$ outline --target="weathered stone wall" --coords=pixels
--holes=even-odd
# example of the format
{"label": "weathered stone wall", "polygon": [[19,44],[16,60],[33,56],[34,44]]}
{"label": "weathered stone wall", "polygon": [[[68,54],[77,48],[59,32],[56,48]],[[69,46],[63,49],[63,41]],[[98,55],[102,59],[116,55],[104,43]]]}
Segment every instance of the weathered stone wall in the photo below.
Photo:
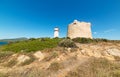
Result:
{"label": "weathered stone wall", "polygon": [[71,39],[79,37],[90,38],[92,38],[91,27],[91,23],[81,22],[80,22],[76,20],[74,20],[74,22],[70,24],[69,23],[67,37],[68,37],[72,38]]}

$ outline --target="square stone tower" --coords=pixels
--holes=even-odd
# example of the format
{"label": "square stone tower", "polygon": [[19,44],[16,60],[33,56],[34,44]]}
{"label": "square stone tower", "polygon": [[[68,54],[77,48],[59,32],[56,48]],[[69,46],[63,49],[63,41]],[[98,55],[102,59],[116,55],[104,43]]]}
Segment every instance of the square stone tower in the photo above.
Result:
{"label": "square stone tower", "polygon": [[67,37],[68,37],[72,38],[71,39],[79,37],[86,38],[91,38],[92,39],[91,25],[91,23],[83,22],[79,22],[81,21],[74,20],[74,22],[70,24],[69,23]]}

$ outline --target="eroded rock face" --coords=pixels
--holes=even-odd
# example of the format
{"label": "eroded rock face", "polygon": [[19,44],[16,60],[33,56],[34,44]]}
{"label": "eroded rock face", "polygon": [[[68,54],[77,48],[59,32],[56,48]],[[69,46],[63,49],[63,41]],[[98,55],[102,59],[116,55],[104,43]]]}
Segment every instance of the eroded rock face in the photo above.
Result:
{"label": "eroded rock face", "polygon": [[67,37],[70,37],[71,39],[79,37],[90,38],[92,38],[91,27],[91,23],[81,22],[80,22],[76,20],[74,20],[74,22],[69,25],[68,28],[68,32]]}
{"label": "eroded rock face", "polygon": [[111,49],[109,49],[106,51],[110,54],[108,55],[116,56],[120,57],[120,50],[119,50],[115,48]]}
{"label": "eroded rock face", "polygon": [[25,55],[20,55],[20,57],[19,55],[17,59],[18,63],[19,64],[25,62],[25,61],[30,59],[30,57]]}
{"label": "eroded rock face", "polygon": [[39,51],[33,54],[37,59],[38,57],[39,61],[43,60],[44,59],[44,55],[45,54],[41,53],[41,51]]}
{"label": "eroded rock face", "polygon": [[79,51],[77,52],[80,52],[76,55],[80,55],[81,57],[81,55],[86,56],[92,57],[90,56],[96,57],[100,57],[98,58],[102,57],[109,58],[107,59],[114,60],[115,58],[116,57],[120,57],[120,50],[118,46],[111,43],[112,44],[108,43],[104,44],[103,43],[99,44],[89,44],[91,45],[85,44],[81,44],[77,43],[78,48],[79,46]]}

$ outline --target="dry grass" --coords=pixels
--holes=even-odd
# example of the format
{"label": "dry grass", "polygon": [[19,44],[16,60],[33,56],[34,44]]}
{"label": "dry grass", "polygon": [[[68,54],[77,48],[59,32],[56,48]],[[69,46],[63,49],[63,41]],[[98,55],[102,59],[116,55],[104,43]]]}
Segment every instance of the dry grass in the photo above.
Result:
{"label": "dry grass", "polygon": [[114,57],[116,61],[120,61],[120,57],[116,56],[114,56]]}
{"label": "dry grass", "polygon": [[44,58],[44,61],[49,61],[54,58],[58,57],[58,52],[55,51],[50,53],[49,54],[48,56]]}
{"label": "dry grass", "polygon": [[120,77],[120,73],[119,69],[120,71],[120,66],[115,63],[113,63],[107,60],[108,59],[101,58],[99,59],[93,58],[88,61],[90,62],[84,63],[84,64],[79,66],[77,69],[73,70],[72,70],[68,73],[66,77]]}
{"label": "dry grass", "polygon": [[2,63],[6,61],[8,59],[9,59],[10,56],[13,55],[13,52],[0,52],[0,63]]}
{"label": "dry grass", "polygon": [[51,63],[51,64],[48,69],[48,70],[53,71],[57,71],[63,68],[62,64],[61,64],[57,62],[55,62]]}
{"label": "dry grass", "polygon": [[17,63],[18,62],[14,59],[13,59],[9,61],[2,66],[6,67],[10,67],[10,68],[16,65]]}
{"label": "dry grass", "polygon": [[47,77],[47,72],[46,72],[42,70],[37,67],[33,67],[31,68],[24,69],[14,70],[12,71],[7,74],[8,77]]}
{"label": "dry grass", "polygon": [[[87,62],[85,62],[77,67],[73,69],[69,72],[67,74],[65,77],[120,77],[120,67],[119,65],[120,63],[115,61],[115,62],[110,61],[104,58],[89,58],[91,59],[87,60]],[[75,64],[77,60],[76,57],[77,56],[74,56],[70,58],[65,61],[66,63],[67,61],[67,64],[56,62],[56,61],[51,63],[48,69],[41,69],[37,67],[34,67],[34,66],[30,68],[22,68],[15,70],[11,70],[13,71],[6,73],[8,74],[4,74],[0,73],[0,77],[48,77],[52,74],[56,74],[57,70],[59,73],[59,70],[62,70],[69,66],[70,63]]]}
{"label": "dry grass", "polygon": [[4,73],[0,73],[0,77],[9,77]]}
{"label": "dry grass", "polygon": [[23,66],[31,64],[35,59],[33,58],[29,58],[31,59],[24,61],[26,62],[21,63],[20,66]]}
{"label": "dry grass", "polygon": [[28,65],[35,61],[36,59],[32,54],[32,53],[27,54],[29,53],[25,54],[31,58],[29,59],[19,65],[22,66]]}

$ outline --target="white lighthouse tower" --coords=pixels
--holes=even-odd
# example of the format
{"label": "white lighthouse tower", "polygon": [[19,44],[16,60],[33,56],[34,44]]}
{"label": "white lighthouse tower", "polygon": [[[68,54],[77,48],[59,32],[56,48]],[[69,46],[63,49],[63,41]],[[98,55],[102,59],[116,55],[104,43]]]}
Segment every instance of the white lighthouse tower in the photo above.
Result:
{"label": "white lighthouse tower", "polygon": [[59,37],[59,28],[57,27],[55,28],[54,29],[54,38]]}

